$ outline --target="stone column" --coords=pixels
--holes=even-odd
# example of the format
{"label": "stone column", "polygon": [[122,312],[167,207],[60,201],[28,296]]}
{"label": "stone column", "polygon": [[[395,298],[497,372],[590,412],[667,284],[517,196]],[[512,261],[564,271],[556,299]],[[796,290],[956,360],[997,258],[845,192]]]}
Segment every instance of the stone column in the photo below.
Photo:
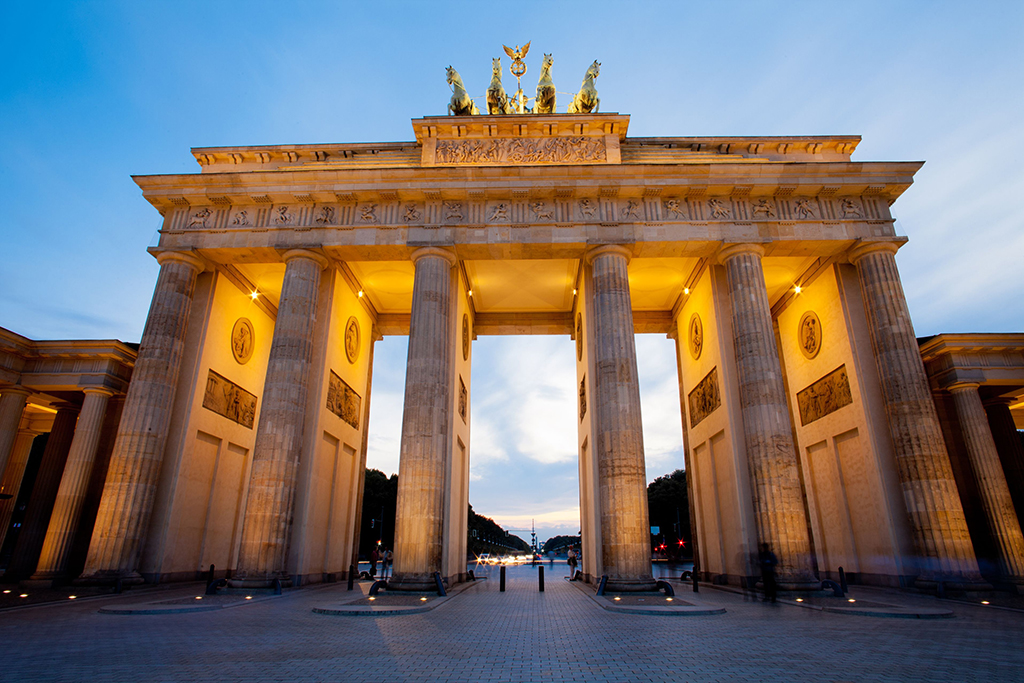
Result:
{"label": "stone column", "polygon": [[20,386],[7,386],[0,389],[0,475],[5,471],[18,431],[19,425],[27,399],[31,395],[32,391]]}
{"label": "stone column", "polygon": [[592,291],[588,302],[593,331],[589,346],[593,357],[592,404],[594,412],[594,455],[597,464],[601,505],[600,510],[602,572],[608,576],[607,589],[615,591],[652,590],[654,586],[650,562],[650,537],[640,399],[634,332],[627,268],[631,254],[627,248],[616,245],[606,245],[590,250],[585,257],[592,270]]}
{"label": "stone column", "polygon": [[51,586],[56,579],[63,579],[69,554],[77,532],[81,512],[85,499],[109,398],[113,395],[113,391],[102,387],[84,389],[85,396],[45,537],[36,570],[30,580]]}
{"label": "stone column", "polygon": [[1007,579],[1024,588],[1024,540],[986,415],[976,383],[962,382],[951,385],[948,389],[952,393],[972,469],[992,536],[998,548],[1003,571]]}
{"label": "stone column", "polygon": [[306,250],[290,250],[283,255],[286,267],[267,369],[254,449],[238,566],[230,583],[234,587],[267,587],[277,578],[285,585],[292,584],[286,565],[296,487],[297,469],[302,452],[302,442],[309,376],[313,353],[313,335],[322,270],[329,264],[322,254]]}
{"label": "stone column", "polygon": [[451,431],[452,357],[454,343],[452,317],[455,313],[451,289],[451,269],[456,263],[455,255],[440,249],[427,247],[414,251],[415,275],[410,330],[397,499],[393,579],[388,583],[393,590],[433,590],[434,584],[433,573],[442,571],[445,469]]}
{"label": "stone column", "polygon": [[10,521],[20,490],[24,474],[35,438],[44,432],[32,428],[32,421],[23,418],[23,428],[19,429],[12,448],[10,457],[0,485],[0,492],[11,496],[6,499],[0,499],[0,548],[2,546],[9,527]]}
{"label": "stone column", "polygon": [[1003,472],[1012,497],[1019,522],[1024,522],[1024,445],[1021,441],[1009,407],[1012,400],[1000,397],[984,402],[990,428],[1002,465]]}
{"label": "stone column", "polygon": [[791,424],[781,366],[762,266],[763,247],[756,244],[736,244],[725,248],[718,257],[726,269],[730,295],[734,344],[745,445],[750,476],[759,546],[766,543],[778,558],[777,579],[781,589],[806,589],[819,587],[812,570],[810,543]]}
{"label": "stone column", "polygon": [[850,260],[857,267],[865,310],[902,489],[917,547],[919,583],[927,588],[939,580],[951,581],[964,587],[984,587],[965,518],[895,261],[898,245],[890,242],[858,244],[850,253]]}
{"label": "stone column", "polygon": [[34,571],[44,539],[59,485],[72,442],[79,411],[79,405],[68,403],[55,404],[57,412],[31,493],[25,519],[20,531],[12,556],[3,578],[18,580],[27,579]]}
{"label": "stone column", "polygon": [[118,430],[84,571],[80,581],[84,583],[106,583],[120,579],[129,583],[143,582],[138,570],[143,539],[153,507],[180,369],[188,320],[192,304],[197,274],[205,268],[198,258],[186,252],[165,252],[156,256],[161,267]]}

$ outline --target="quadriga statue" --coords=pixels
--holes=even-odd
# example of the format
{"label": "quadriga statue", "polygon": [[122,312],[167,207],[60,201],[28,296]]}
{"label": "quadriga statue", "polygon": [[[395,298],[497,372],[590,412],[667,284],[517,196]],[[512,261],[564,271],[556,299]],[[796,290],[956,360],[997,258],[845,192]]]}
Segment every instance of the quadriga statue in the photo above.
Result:
{"label": "quadriga statue", "polygon": [[486,94],[488,114],[509,114],[513,113],[513,108],[503,88],[502,82],[501,59],[496,57],[492,61],[492,78]]}
{"label": "quadriga statue", "polygon": [[600,68],[600,63],[595,60],[591,66],[587,69],[580,91],[576,93],[568,107],[568,113],[586,113],[597,112],[599,109],[599,99],[597,90],[594,84],[594,80],[598,77]]}
{"label": "quadriga statue", "polygon": [[556,104],[556,94],[551,75],[551,70],[553,63],[553,59],[551,54],[545,54],[537,87],[535,105],[532,113],[540,114],[554,113]]}
{"label": "quadriga statue", "polygon": [[479,111],[473,100],[466,91],[462,80],[457,71],[451,65],[447,69],[447,83],[453,87],[453,94],[448,106],[448,111],[449,115],[478,115]]}

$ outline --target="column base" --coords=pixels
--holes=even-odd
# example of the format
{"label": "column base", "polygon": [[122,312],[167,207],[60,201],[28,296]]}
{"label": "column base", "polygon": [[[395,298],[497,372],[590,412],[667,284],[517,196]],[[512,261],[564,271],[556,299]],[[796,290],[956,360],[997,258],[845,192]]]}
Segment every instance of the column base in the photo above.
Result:
{"label": "column base", "polygon": [[279,580],[282,588],[287,587],[292,587],[293,581],[291,575],[259,575],[237,576],[227,580],[229,588],[254,589],[268,589],[274,587],[275,580]]}
{"label": "column base", "polygon": [[66,582],[66,575],[62,572],[37,572],[28,579],[20,581],[19,585],[26,588],[51,588],[55,586]]}
{"label": "column base", "polygon": [[111,586],[116,585],[119,580],[122,586],[131,585],[137,585],[145,583],[145,579],[136,571],[124,572],[113,570],[102,570],[88,574],[84,574],[73,581],[72,584],[77,585],[92,585]]}
{"label": "column base", "polygon": [[806,574],[780,574],[776,576],[776,583],[778,591],[816,591],[821,589],[821,580],[813,576]]}
{"label": "column base", "polygon": [[605,592],[648,592],[657,591],[657,583],[653,577],[648,575],[639,577],[617,577],[609,576],[608,580],[605,587]]}
{"label": "column base", "polygon": [[398,573],[388,580],[388,591],[395,591],[424,592],[437,592],[437,585],[433,575],[415,574],[406,574]]}
{"label": "column base", "polygon": [[940,580],[943,591],[948,590],[968,592],[982,592],[991,591],[994,587],[979,576],[947,576],[943,577],[927,576],[917,576],[913,583],[913,588],[929,592],[938,592]]}

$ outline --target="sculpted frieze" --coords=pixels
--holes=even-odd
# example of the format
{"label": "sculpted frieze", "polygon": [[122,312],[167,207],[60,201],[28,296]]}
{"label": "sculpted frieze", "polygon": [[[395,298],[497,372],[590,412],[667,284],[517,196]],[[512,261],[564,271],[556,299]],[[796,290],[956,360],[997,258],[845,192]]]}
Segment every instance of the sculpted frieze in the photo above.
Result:
{"label": "sculpted frieze", "polygon": [[691,428],[696,426],[721,405],[721,398],[717,378],[717,367],[714,367],[698,384],[688,395]]}
{"label": "sculpted frieze", "polygon": [[598,163],[608,161],[604,138],[580,137],[525,138],[505,138],[474,140],[438,140],[435,153],[435,163],[442,165],[471,164],[523,164]]}
{"label": "sculpted frieze", "polygon": [[809,424],[830,414],[845,406],[852,404],[853,398],[846,368],[844,364],[796,394],[802,426]]}
{"label": "sculpted frieze", "polygon": [[361,397],[341,377],[331,370],[330,375],[326,408],[354,428],[358,429],[361,406]]}
{"label": "sculpted frieze", "polygon": [[207,383],[203,401],[203,407],[243,426],[249,429],[253,428],[257,400],[256,396],[216,372],[209,370]]}

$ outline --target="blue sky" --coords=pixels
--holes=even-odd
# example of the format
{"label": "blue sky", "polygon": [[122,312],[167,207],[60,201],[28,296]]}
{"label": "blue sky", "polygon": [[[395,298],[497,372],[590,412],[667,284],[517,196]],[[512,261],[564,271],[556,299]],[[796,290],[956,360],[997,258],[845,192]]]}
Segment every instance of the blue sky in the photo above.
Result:
{"label": "blue sky", "polygon": [[[554,53],[557,89],[574,90],[591,61],[601,60],[601,109],[631,114],[630,135],[861,134],[854,160],[925,160],[915,185],[892,207],[911,242],[897,256],[918,335],[959,331],[1021,331],[1024,307],[1019,291],[1024,239],[1024,173],[1018,152],[1024,129],[1024,2],[648,2],[549,2],[496,3],[118,2],[5,2],[0,11],[0,325],[32,338],[140,338],[158,266],[144,249],[155,240],[161,217],[143,199],[130,174],[198,172],[191,146],[409,140],[411,118],[444,112],[449,95],[443,68],[454,64],[474,94],[483,92],[500,45],[532,42],[524,85],[532,88],[543,52]],[[479,338],[474,349],[471,503],[502,521],[542,518],[541,536],[579,528],[564,516],[578,501],[573,444],[572,346],[568,338]],[[638,337],[649,478],[681,466],[679,413],[671,341],[646,335]],[[395,466],[404,376],[405,339],[389,338],[378,344],[371,415],[371,463],[389,471]],[[547,386],[521,380],[544,376]]]}

